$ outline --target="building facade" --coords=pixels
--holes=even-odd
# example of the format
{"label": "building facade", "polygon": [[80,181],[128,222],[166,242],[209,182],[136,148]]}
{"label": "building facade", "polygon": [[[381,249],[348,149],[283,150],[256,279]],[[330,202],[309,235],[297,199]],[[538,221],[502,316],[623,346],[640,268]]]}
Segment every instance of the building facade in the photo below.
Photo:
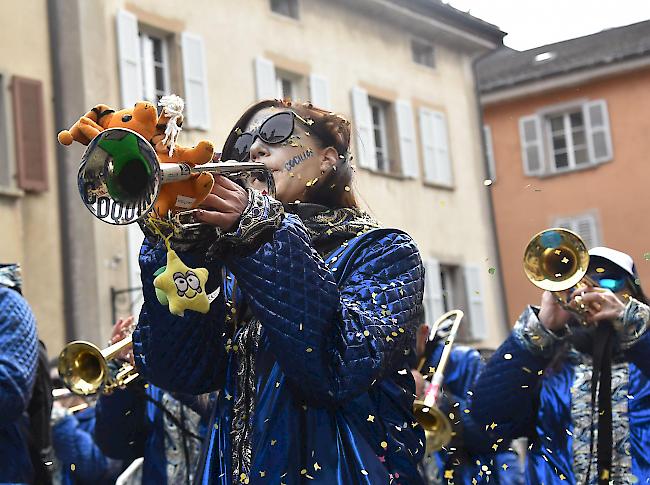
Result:
{"label": "building facade", "polygon": [[650,120],[647,115],[650,105],[650,22],[642,22],[588,36],[521,52],[503,49],[483,59],[478,66],[484,122],[494,180],[491,187],[510,319],[513,323],[526,304],[540,302],[540,291],[526,280],[522,263],[524,249],[533,234],[550,227],[565,227],[578,233],[589,247],[604,245],[627,252],[634,258],[642,281],[650,280],[648,244],[650,233],[643,223],[650,202],[644,197],[647,153],[650,148]]}
{"label": "building facade", "polygon": [[257,99],[282,97],[309,101],[344,115],[353,121],[357,192],[361,201],[383,224],[404,229],[417,241],[428,271],[425,303],[430,321],[448,308],[462,307],[467,313],[463,338],[487,347],[499,344],[506,332],[500,276],[491,269],[498,266],[483,158],[478,103],[472,61],[502,43],[503,31],[442,3],[419,0],[197,0],[183,4],[169,0],[106,1],[56,0],[30,2],[49,13],[49,43],[53,104],[49,116],[53,172],[60,175],[59,220],[52,232],[59,231],[61,256],[59,262],[68,338],[79,337],[101,342],[109,336],[111,319],[129,312],[134,299],[136,312],[139,280],[137,257],[141,236],[137,227],[118,228],[95,221],[81,204],[76,188],[76,172],[83,147],[56,147],[56,130],[70,126],[78,117],[100,102],[116,107],[130,106],[139,99],[157,100],[162,94],[177,93],[186,99],[186,119],[179,143],[190,145],[201,139],[211,139],[219,148],[239,115]]}

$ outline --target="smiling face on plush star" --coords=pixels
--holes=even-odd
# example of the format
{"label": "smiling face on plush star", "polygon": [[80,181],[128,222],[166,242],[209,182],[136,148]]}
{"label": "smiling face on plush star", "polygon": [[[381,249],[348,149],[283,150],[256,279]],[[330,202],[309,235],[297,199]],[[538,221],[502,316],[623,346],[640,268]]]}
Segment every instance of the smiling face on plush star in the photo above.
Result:
{"label": "smiling face on plush star", "polygon": [[[334,147],[322,147],[319,139],[311,133],[308,125],[302,122],[299,118],[294,117],[294,130],[290,138],[280,144],[270,144],[263,141],[260,137],[256,138],[250,149],[250,160],[263,163],[272,173],[276,187],[276,198],[283,202],[308,202],[306,195],[306,190],[323,173],[335,166],[338,160],[338,153]],[[284,108],[267,107],[257,112],[242,131],[247,132],[253,132],[260,127],[265,120],[277,113],[291,110]]]}

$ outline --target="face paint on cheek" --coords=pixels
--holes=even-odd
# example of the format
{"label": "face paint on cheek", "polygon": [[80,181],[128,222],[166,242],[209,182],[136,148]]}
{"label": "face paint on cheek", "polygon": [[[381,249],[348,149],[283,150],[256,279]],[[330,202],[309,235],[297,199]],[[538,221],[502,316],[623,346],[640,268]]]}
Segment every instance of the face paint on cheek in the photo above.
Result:
{"label": "face paint on cheek", "polygon": [[287,171],[291,171],[292,169],[296,167],[305,160],[309,159],[313,155],[313,151],[311,149],[307,149],[307,150],[285,162],[284,166]]}

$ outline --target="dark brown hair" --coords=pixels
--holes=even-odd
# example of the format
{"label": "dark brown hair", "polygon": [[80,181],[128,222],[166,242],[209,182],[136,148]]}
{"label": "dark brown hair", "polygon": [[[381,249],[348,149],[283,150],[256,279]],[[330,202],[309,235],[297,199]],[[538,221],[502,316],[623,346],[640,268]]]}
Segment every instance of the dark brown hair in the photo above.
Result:
{"label": "dark brown hair", "polygon": [[288,100],[263,100],[249,107],[238,120],[224,143],[223,153],[227,153],[238,137],[238,129],[243,131],[256,113],[266,108],[274,107],[292,110],[302,118],[313,121],[307,131],[318,139],[322,148],[332,147],[338,152],[338,160],[333,169],[322,175],[313,185],[306,187],[305,192],[308,199],[304,201],[323,205],[331,208],[358,207],[357,201],[352,189],[353,168],[350,162],[350,154],[349,150],[351,133],[350,122],[341,116],[331,112],[314,106],[310,103],[303,103],[295,104]]}

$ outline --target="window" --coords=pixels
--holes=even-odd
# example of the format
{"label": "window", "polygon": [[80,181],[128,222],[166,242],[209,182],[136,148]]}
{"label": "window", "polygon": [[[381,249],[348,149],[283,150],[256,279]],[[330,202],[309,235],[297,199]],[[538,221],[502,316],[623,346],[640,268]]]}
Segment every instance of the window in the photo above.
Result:
{"label": "window", "polygon": [[171,93],[170,87],[169,76],[170,69],[169,65],[168,42],[165,36],[158,34],[149,33],[141,29],[139,36],[141,51],[141,59],[143,90],[144,99],[157,105],[161,97]]}
{"label": "window", "polygon": [[390,167],[388,139],[388,103],[384,102],[380,100],[371,98],[369,101],[371,112],[372,127],[375,143],[375,152],[377,163],[377,170],[383,172],[389,172]]}
{"label": "window", "polygon": [[271,10],[276,13],[285,16],[297,19],[299,18],[298,4],[298,0],[270,0]]}
{"label": "window", "polygon": [[546,109],[538,114],[520,118],[520,136],[524,169],[525,175],[536,176],[565,172],[592,166],[612,160],[613,156],[607,107],[605,100],[596,100],[558,109]]}
{"label": "window", "polygon": [[571,230],[580,236],[585,243],[588,249],[599,246],[601,245],[600,230],[597,216],[593,213],[586,213],[576,216],[559,218],[555,220],[553,225],[556,227],[560,227]]}
{"label": "window", "polygon": [[0,73],[0,190],[15,189],[14,172],[14,159],[12,147],[13,147],[12,133],[10,133],[11,123],[9,96],[8,98],[9,89],[7,83],[7,76]]}
{"label": "window", "polygon": [[411,46],[412,58],[415,63],[432,68],[435,68],[435,54],[434,47],[430,44],[424,41],[413,39],[411,42]]}
{"label": "window", "polygon": [[431,326],[442,314],[454,309],[462,309],[466,315],[466,321],[459,327],[459,340],[464,341],[480,340],[486,337],[486,321],[484,309],[484,299],[480,277],[479,267],[471,265],[463,266],[451,264],[442,264],[431,258],[424,261],[425,271],[425,285],[423,303],[425,310],[425,321]]}

